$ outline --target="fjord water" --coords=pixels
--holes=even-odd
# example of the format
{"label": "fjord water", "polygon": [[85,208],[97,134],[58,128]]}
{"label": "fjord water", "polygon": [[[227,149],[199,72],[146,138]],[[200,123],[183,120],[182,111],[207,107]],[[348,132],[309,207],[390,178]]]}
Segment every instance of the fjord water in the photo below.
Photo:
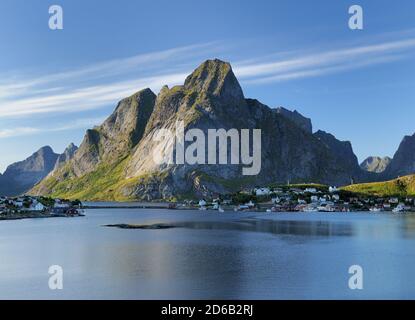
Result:
{"label": "fjord water", "polygon": [[[0,221],[0,299],[415,299],[415,215],[348,213],[287,213],[281,214],[185,211],[177,210],[119,208],[86,210],[86,217]],[[176,228],[153,230],[109,228],[102,225],[120,223],[143,224],[167,223]],[[48,268],[52,265],[61,265],[64,271],[63,290],[50,290]],[[348,284],[350,266],[358,264],[363,268],[363,290],[350,290]]]}

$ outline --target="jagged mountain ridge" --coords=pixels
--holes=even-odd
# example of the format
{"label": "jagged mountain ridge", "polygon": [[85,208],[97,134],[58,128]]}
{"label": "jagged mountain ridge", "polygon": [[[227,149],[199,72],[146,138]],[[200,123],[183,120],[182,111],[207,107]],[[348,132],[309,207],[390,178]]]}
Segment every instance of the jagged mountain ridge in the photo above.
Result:
{"label": "jagged mountain ridge", "polygon": [[415,173],[415,134],[411,136],[405,136],[400,144],[389,165],[386,169],[383,174],[385,179],[392,179],[397,177],[409,175]]}
{"label": "jagged mountain ridge", "polygon": [[279,107],[273,110],[276,110],[274,111],[282,115],[288,119],[294,122],[294,123],[305,131],[309,133],[313,133],[312,128],[312,124],[311,119],[305,117],[295,110],[291,111],[283,107]]}
{"label": "jagged mountain ridge", "polygon": [[75,144],[71,143],[70,144],[66,149],[65,149],[63,153],[59,155],[57,159],[54,167],[53,170],[56,170],[63,166],[65,163],[73,158],[78,148]]}
{"label": "jagged mountain ridge", "polygon": [[1,178],[0,185],[1,195],[18,195],[29,190],[37,183],[43,179],[53,168],[59,155],[53,152],[51,148],[47,146],[41,148],[26,159],[8,166]]}
{"label": "jagged mountain ridge", "polygon": [[[365,178],[349,143],[339,141],[332,136],[322,132],[312,133],[311,122],[297,112],[291,114],[288,110],[274,110],[254,99],[246,99],[229,63],[215,59],[206,61],[187,77],[183,85],[170,88],[164,86],[157,97],[147,88],[121,101],[114,112],[101,126],[87,131],[83,142],[73,158],[30,191],[35,194],[47,194],[72,198],[116,200],[131,199],[163,199],[188,196],[208,196],[217,193],[233,192],[245,187],[275,182],[316,182],[340,185],[347,184],[352,180],[360,181]],[[154,162],[153,152],[174,148],[171,141],[164,144],[154,140],[155,131],[162,128],[174,129],[177,121],[183,121],[186,129],[197,128],[206,133],[208,129],[262,129],[262,169],[258,176],[241,176],[241,165],[160,165]]]}
{"label": "jagged mountain ridge", "polygon": [[77,148],[74,144],[70,144],[65,150],[63,154],[56,154],[49,145],[41,148],[26,159],[9,165],[3,175],[0,174],[0,195],[13,196],[17,196],[23,194],[31,189],[36,184],[40,182],[54,170],[55,170],[71,159]]}

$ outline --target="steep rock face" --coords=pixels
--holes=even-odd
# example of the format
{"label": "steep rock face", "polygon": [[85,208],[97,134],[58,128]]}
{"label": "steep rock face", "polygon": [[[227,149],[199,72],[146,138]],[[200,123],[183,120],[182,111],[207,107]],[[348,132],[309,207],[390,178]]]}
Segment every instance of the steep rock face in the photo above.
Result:
{"label": "steep rock face", "polygon": [[415,134],[411,136],[405,136],[401,143],[390,164],[387,168],[384,173],[384,177],[390,179],[398,177],[415,173]]}
{"label": "steep rock face", "polygon": [[153,92],[149,89],[144,89],[129,97],[120,101],[116,109],[110,117],[106,119],[103,124],[93,129],[87,130],[85,137],[79,149],[73,156],[72,165],[72,171],[75,176],[81,176],[96,169],[97,165],[101,163],[110,163],[117,160],[121,157],[126,156],[142,137],[147,122],[154,108],[155,96]]}
{"label": "steep rock face", "polygon": [[392,160],[390,157],[385,157],[371,156],[367,158],[360,164],[360,167],[364,170],[368,172],[379,173],[383,173],[389,165]]}
{"label": "steep rock face", "polygon": [[[184,86],[177,86],[171,89],[164,87],[157,98],[155,109],[147,127],[145,136],[136,149],[127,167],[127,177],[131,178],[153,173],[151,195],[147,195],[146,181],[143,180],[135,186],[126,188],[124,192],[138,198],[164,198],[163,190],[168,186],[178,194],[194,194],[208,196],[217,193],[229,192],[237,190],[244,186],[262,185],[271,182],[309,182],[316,181],[334,184],[347,184],[353,179],[359,179],[361,171],[349,143],[338,142],[333,136],[328,137],[311,134],[312,129],[310,121],[298,113],[281,109],[277,112],[255,100],[245,98],[229,64],[218,60],[206,61],[186,79]],[[155,130],[162,128],[167,128],[173,131],[178,120],[184,120],[186,130],[193,128],[201,129],[207,137],[207,129],[247,129],[262,129],[262,139],[261,172],[256,176],[241,176],[241,165],[159,165],[155,163],[153,154],[154,150],[161,152],[175,148],[173,140],[161,143],[155,141]],[[344,161],[338,162],[346,154],[353,162]],[[228,160],[230,157],[230,147],[228,143]],[[156,177],[162,175],[162,180]]]}
{"label": "steep rock face", "polygon": [[186,129],[197,128],[202,130],[207,137],[207,129],[223,128],[227,130],[231,128],[253,128],[255,122],[244,98],[241,87],[235,77],[229,64],[216,60],[208,60],[193,72],[186,80],[184,86],[177,86],[170,89],[166,85],[158,95],[153,113],[146,128],[144,137],[137,147],[127,168],[128,177],[138,176],[150,172],[159,171],[165,169],[154,162],[153,156],[154,150],[174,148],[172,140],[164,146],[155,140],[155,134],[158,129],[168,129],[175,133],[177,121],[182,121]]}
{"label": "steep rock face", "polygon": [[[31,194],[37,195],[48,194],[58,194],[70,197],[75,193],[79,193],[83,190],[89,192],[87,198],[100,192],[104,187],[98,184],[99,180],[105,179],[105,190],[124,177],[123,168],[118,166],[128,157],[133,149],[142,137],[149,118],[153,110],[156,96],[150,89],[144,89],[119,102],[114,112],[100,126],[87,130],[84,138],[79,148],[74,153],[70,160],[63,163],[45,179],[31,190]],[[93,191],[88,190],[95,187]]]}
{"label": "steep rock face", "polygon": [[64,152],[63,153],[59,155],[56,162],[53,170],[57,170],[62,167],[65,163],[69,161],[73,158],[75,153],[78,149],[79,148],[72,143],[64,150]]}
{"label": "steep rock face", "polygon": [[[100,126],[87,131],[83,142],[73,158],[60,169],[33,189],[31,193],[85,199],[168,199],[173,197],[208,196],[238,191],[243,188],[274,183],[317,182],[338,185],[348,184],[352,179],[359,180],[363,171],[359,167],[349,142],[340,142],[332,136],[323,132],[312,133],[311,122],[297,112],[272,109],[256,100],[246,99],[229,63],[215,59],[206,61],[187,77],[183,85],[172,87],[163,87],[157,97],[148,89],[122,101],[113,114]],[[252,150],[252,129],[261,129],[261,169],[258,175],[242,175],[242,164],[230,164],[231,152],[230,139],[227,140],[227,164],[206,164],[208,157],[208,147],[204,148],[204,162],[194,164],[160,163],[155,160],[167,150],[172,150],[174,155],[179,154],[173,136],[167,139],[155,139],[159,129],[168,129],[174,134],[179,123],[183,123],[183,130],[198,129],[208,138],[208,129],[236,129],[239,135],[242,129],[250,129],[250,146]],[[186,141],[184,145],[185,151],[194,141]],[[216,153],[220,150],[217,143]]]}
{"label": "steep rock face", "polygon": [[312,124],[311,119],[305,117],[295,110],[293,111],[288,110],[282,107],[279,107],[275,109],[275,113],[276,112],[280,114],[286,118],[294,122],[297,126],[301,128],[306,132],[311,134],[312,132]]}
{"label": "steep rock face", "polygon": [[29,190],[37,183],[49,174],[53,169],[58,156],[48,145],[40,149],[25,160],[13,164],[8,167],[1,178],[3,187],[1,187],[2,195],[15,196],[23,193]]}

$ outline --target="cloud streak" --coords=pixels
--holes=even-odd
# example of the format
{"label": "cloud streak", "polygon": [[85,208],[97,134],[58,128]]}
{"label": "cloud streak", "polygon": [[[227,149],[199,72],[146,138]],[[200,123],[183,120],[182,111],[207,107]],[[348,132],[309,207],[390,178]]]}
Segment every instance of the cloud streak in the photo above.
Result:
{"label": "cloud streak", "polygon": [[46,133],[51,132],[56,132],[76,129],[92,127],[101,123],[105,120],[106,119],[103,117],[98,118],[79,119],[69,123],[65,123],[61,125],[57,125],[54,127],[20,127],[0,129],[0,139],[15,137],[26,136],[30,136],[36,134]]}
{"label": "cloud streak", "polygon": [[268,62],[240,65],[235,65],[235,73],[242,79],[252,79],[247,83],[264,83],[276,81],[290,80],[314,76],[319,76],[329,73],[324,70],[333,70],[330,72],[340,72],[376,64],[390,62],[406,56],[402,55],[396,55],[396,53],[406,52],[415,48],[415,39],[406,39],[404,40],[387,42],[364,46],[360,46],[316,53],[287,59]]}
{"label": "cloud streak", "polygon": [[[208,57],[220,56],[225,49],[215,43],[209,43],[183,47],[102,62],[65,72],[24,79],[14,79],[0,84],[0,118],[15,117],[26,117],[51,113],[61,113],[80,112],[95,109],[113,104],[141,89],[148,87],[157,92],[165,83],[170,86],[182,83],[195,66]],[[305,54],[294,54],[278,58],[261,58],[233,64],[235,73],[245,86],[295,80],[343,72],[378,64],[388,63],[407,58],[415,48],[415,37],[401,40],[381,42],[369,45],[351,46],[328,51],[316,51]],[[18,134],[34,133],[34,128],[17,128],[0,130],[0,138]]]}

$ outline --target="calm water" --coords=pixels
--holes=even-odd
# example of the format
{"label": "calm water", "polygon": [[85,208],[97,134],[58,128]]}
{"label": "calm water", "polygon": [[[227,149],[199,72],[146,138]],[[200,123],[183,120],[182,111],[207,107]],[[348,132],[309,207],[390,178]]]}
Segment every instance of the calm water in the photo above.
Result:
{"label": "calm water", "polygon": [[[367,214],[325,214],[321,213],[291,214],[216,213],[193,211],[126,209],[97,209],[86,211],[86,217],[41,219],[0,222],[0,299],[243,299],[415,299],[415,215]],[[170,223],[178,228],[158,230],[131,230],[103,227],[102,224],[131,223],[139,224]],[[356,263],[364,269],[364,290],[357,291],[348,289],[348,268]],[[61,265],[64,270],[64,290],[53,291],[48,289],[49,265]]]}

